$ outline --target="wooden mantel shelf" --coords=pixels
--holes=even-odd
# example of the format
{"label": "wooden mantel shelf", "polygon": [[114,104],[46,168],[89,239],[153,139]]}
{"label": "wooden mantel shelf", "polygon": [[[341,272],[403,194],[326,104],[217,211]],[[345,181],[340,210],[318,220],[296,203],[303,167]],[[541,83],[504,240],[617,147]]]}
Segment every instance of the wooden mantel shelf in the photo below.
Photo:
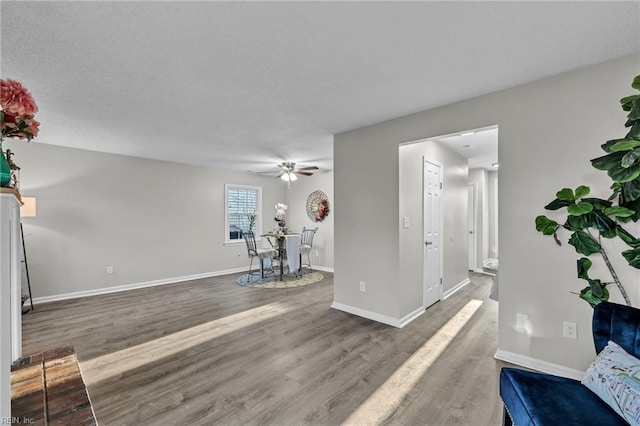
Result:
{"label": "wooden mantel shelf", "polygon": [[0,194],[9,194],[14,195],[22,204],[21,195],[18,191],[13,188],[4,187],[0,187]]}

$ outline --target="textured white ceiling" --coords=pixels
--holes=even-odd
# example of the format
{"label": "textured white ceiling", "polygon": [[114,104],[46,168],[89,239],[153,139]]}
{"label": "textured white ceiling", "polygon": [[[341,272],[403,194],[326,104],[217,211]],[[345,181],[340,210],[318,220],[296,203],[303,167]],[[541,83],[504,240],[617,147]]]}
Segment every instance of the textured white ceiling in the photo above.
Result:
{"label": "textured white ceiling", "polygon": [[1,2],[1,77],[23,81],[38,102],[41,133],[35,142],[240,170],[264,171],[285,160],[330,169],[332,165],[332,134],[476,96],[640,51],[640,5],[636,2],[255,2]]}
{"label": "textured white ceiling", "polygon": [[493,165],[498,162],[498,127],[490,127],[492,128],[480,129],[476,131],[468,132],[436,138],[436,141],[450,148],[469,159],[468,163],[469,169],[478,168],[483,168],[489,170],[496,170],[497,168]]}

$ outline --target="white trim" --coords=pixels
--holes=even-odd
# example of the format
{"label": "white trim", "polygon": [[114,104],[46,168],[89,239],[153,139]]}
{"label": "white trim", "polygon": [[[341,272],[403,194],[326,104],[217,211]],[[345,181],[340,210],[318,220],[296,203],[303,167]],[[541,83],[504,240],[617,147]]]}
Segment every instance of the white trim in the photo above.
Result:
{"label": "white trim", "polygon": [[[468,259],[473,261],[469,266],[469,269],[476,271],[479,269],[477,265],[478,253],[477,247],[478,245],[478,217],[479,213],[478,206],[478,182],[468,183],[468,190],[473,189],[472,198],[473,206],[466,206],[472,215],[472,225],[473,229],[471,239],[473,244],[468,244]],[[468,232],[470,232],[469,227],[469,222],[467,225]]]}
{"label": "white trim", "polygon": [[[176,283],[231,274],[246,271],[247,267],[241,267],[230,269],[191,275],[150,281],[103,288],[55,295],[49,296],[37,297],[33,299],[33,305],[51,302],[98,295],[107,294],[143,288]],[[312,266],[312,269],[332,273],[334,272],[333,268],[320,266]],[[24,306],[30,304],[30,298],[24,302]]]}
{"label": "white trim", "polygon": [[499,349],[495,353],[494,358],[503,361],[518,365],[527,368],[533,369],[540,372],[568,378],[576,380],[581,380],[584,375],[584,371],[582,371],[556,364],[522,355]]}
{"label": "white trim", "polygon": [[334,272],[334,268],[332,267],[328,267],[322,266],[312,265],[312,269],[321,271],[333,273]]}
{"label": "white trim", "polygon": [[[107,294],[143,288],[177,283],[187,281],[224,275],[246,271],[246,267],[237,268],[224,270],[171,278],[122,285],[82,291],[34,298],[32,303],[38,304],[84,297]],[[30,304],[30,300],[26,300],[24,305]]]}
{"label": "white trim", "polygon": [[412,312],[411,312],[400,319],[400,328],[404,327],[406,325],[426,312],[426,308],[424,306],[418,308]]}
{"label": "white trim", "polygon": [[331,306],[331,308],[355,315],[392,326],[394,327],[401,328],[425,312],[424,307],[421,307],[406,315],[400,319],[384,315],[347,305],[334,301]]}
{"label": "white trim", "polygon": [[442,300],[446,299],[451,296],[456,292],[463,288],[465,286],[470,283],[470,279],[468,276],[467,278],[460,282],[450,289],[445,292],[442,298]]}

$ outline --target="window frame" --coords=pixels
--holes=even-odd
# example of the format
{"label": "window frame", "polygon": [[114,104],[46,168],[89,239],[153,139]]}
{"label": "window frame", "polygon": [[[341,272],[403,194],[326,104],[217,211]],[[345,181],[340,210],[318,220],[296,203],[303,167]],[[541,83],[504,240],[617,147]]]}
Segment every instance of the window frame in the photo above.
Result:
{"label": "window frame", "polygon": [[230,231],[229,216],[229,191],[234,189],[251,190],[256,190],[256,206],[255,210],[256,218],[255,235],[256,241],[261,241],[262,227],[262,187],[236,184],[225,184],[224,197],[224,245],[232,245],[243,244],[245,243],[243,238],[233,240],[229,238]]}

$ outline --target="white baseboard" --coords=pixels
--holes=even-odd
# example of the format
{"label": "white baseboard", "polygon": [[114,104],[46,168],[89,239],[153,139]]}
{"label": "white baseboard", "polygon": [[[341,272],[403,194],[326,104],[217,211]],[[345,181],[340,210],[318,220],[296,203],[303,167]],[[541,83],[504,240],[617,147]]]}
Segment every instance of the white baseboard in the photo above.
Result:
{"label": "white baseboard", "polygon": [[330,267],[328,267],[312,265],[312,269],[315,270],[332,273],[334,272],[334,268]]}
{"label": "white baseboard", "polygon": [[401,328],[408,324],[415,319],[425,313],[426,309],[425,307],[420,307],[406,315],[402,318],[400,320],[400,324],[399,328]]}
{"label": "white baseboard", "polygon": [[493,357],[496,359],[514,364],[541,372],[558,376],[569,378],[576,380],[581,380],[585,372],[560,365],[548,362],[522,355],[498,349]]}
{"label": "white baseboard", "polygon": [[456,292],[463,288],[465,286],[470,283],[470,279],[468,277],[462,281],[454,286],[454,287],[448,290],[443,294],[442,299],[443,300],[444,300],[451,296]]}
{"label": "white baseboard", "polygon": [[334,301],[331,306],[331,308],[335,309],[385,324],[399,328],[403,327],[425,312],[425,308],[421,307],[408,314],[400,319],[380,314]]}
{"label": "white baseboard", "polygon": [[[187,281],[224,275],[246,271],[246,267],[230,269],[191,275],[150,281],[103,288],[48,296],[38,297],[33,298],[33,305],[38,304],[84,297],[113,293],[130,290],[156,286],[170,284]],[[312,266],[313,269],[321,271],[333,273],[333,268],[318,266]],[[30,304],[30,299],[26,299],[24,305]]]}
{"label": "white baseboard", "polygon": [[[204,273],[191,275],[150,281],[103,288],[62,294],[33,298],[34,305],[44,303],[105,294],[156,286],[170,284],[187,281],[224,275],[246,271],[245,267],[231,269]],[[31,300],[27,299],[23,305],[29,304]]]}

